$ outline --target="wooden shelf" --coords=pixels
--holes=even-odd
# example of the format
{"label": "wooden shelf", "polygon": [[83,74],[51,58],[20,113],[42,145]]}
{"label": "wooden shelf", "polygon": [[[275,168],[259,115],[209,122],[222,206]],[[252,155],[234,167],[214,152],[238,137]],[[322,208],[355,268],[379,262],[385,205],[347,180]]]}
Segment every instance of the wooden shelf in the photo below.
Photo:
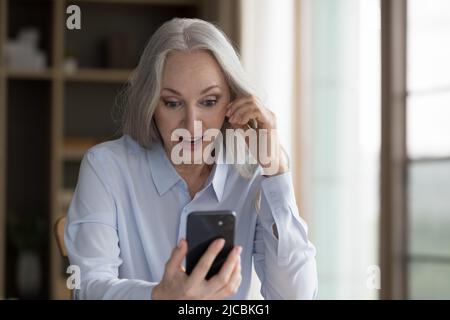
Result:
{"label": "wooden shelf", "polygon": [[33,80],[51,80],[54,73],[53,69],[33,70],[11,69],[7,69],[3,72],[5,72],[7,78],[12,79]]}
{"label": "wooden shelf", "polygon": [[63,79],[67,81],[88,82],[120,83],[126,82],[131,74],[132,70],[124,69],[80,69],[73,72],[69,72],[58,69],[31,70],[11,69],[1,69],[0,74],[4,74],[9,79],[34,80],[50,80],[58,75],[63,75]]}
{"label": "wooden shelf", "polygon": [[90,82],[126,82],[131,74],[131,70],[109,69],[80,69],[70,73],[64,72],[64,78],[69,81]]}

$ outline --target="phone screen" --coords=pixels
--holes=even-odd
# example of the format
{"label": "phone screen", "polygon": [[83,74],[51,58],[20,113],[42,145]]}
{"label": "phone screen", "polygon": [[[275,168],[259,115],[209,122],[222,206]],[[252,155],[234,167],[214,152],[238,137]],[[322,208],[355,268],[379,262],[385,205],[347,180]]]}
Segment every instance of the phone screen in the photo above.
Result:
{"label": "phone screen", "polygon": [[190,213],[187,219],[187,229],[186,231],[188,247],[188,252],[186,262],[186,273],[190,274],[199,260],[207,249],[211,242],[219,238],[225,239],[224,246],[214,261],[206,277],[207,280],[219,272],[229,253],[233,249],[235,232],[235,213],[231,211],[208,211],[204,212],[194,212]]}

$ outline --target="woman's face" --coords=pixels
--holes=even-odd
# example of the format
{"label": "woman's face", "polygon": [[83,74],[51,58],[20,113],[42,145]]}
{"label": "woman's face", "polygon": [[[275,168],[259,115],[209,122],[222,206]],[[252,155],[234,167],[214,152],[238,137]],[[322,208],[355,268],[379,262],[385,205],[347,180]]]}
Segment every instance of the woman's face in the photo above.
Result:
{"label": "woman's face", "polygon": [[[230,101],[230,92],[221,68],[211,53],[205,50],[198,50],[194,51],[174,51],[167,56],[163,74],[159,103],[155,111],[154,118],[162,138],[166,151],[170,154],[174,146],[181,143],[182,151],[188,151],[201,150],[201,155],[209,142],[202,142],[203,134],[208,129],[220,129],[225,119],[226,107]],[[185,133],[189,132],[190,140],[176,132],[174,141],[170,138],[175,129],[184,129]],[[202,131],[198,130],[199,126],[194,130],[195,121],[200,121]]]}

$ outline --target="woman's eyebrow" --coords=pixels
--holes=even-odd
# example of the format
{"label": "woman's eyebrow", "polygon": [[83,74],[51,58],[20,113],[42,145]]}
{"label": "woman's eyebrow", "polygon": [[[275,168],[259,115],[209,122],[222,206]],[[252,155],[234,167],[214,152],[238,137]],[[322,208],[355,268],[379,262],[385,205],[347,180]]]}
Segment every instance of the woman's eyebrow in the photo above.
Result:
{"label": "woman's eyebrow", "polygon": [[203,94],[211,90],[212,89],[218,87],[216,88],[221,88],[217,85],[213,85],[211,86],[210,86],[204,89],[200,94]]}
{"label": "woman's eyebrow", "polygon": [[[220,88],[219,85],[213,85],[211,86],[210,86],[202,90],[200,94],[203,94],[209,91],[214,88]],[[182,94],[177,91],[173,89],[169,88],[164,88],[161,90],[165,90],[170,91],[176,94],[182,96],[180,95]]]}

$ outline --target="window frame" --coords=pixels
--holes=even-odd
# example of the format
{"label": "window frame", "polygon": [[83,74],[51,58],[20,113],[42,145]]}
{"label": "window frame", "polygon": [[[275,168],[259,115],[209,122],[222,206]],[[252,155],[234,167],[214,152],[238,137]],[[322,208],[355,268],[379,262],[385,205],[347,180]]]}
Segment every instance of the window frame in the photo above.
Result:
{"label": "window frame", "polygon": [[382,114],[381,143],[380,224],[380,252],[381,288],[380,299],[406,299],[408,295],[408,285],[407,278],[408,270],[407,241],[408,237],[407,196],[407,161],[406,138],[406,104],[407,82],[406,73],[407,63],[407,0],[381,0],[381,63],[382,67],[381,82],[381,110]]}

